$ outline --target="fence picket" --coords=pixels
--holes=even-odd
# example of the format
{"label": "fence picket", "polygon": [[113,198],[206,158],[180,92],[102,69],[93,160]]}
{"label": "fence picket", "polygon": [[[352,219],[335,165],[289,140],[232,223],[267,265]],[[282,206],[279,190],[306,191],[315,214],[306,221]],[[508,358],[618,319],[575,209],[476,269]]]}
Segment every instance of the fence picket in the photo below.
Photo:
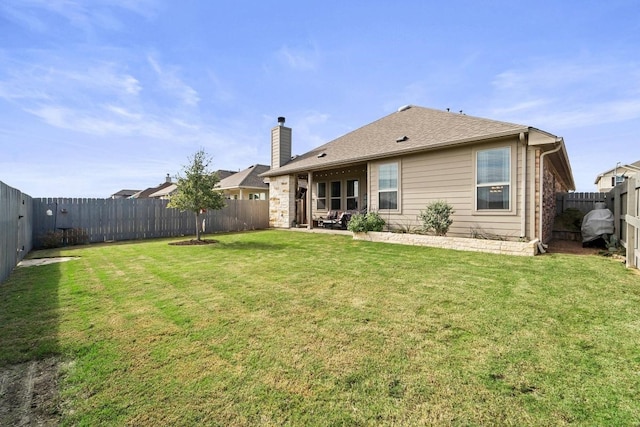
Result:
{"label": "fence picket", "polygon": [[[195,221],[193,212],[181,212],[176,209],[167,208],[168,201],[153,199],[72,199],[66,198],[50,199],[33,199],[34,212],[33,247],[42,247],[42,237],[48,232],[64,228],[82,229],[88,234],[89,242],[94,242],[141,239],[163,237],[170,237],[195,234]],[[206,220],[206,233],[229,231],[237,231],[268,228],[268,201],[226,200],[227,206],[217,211],[208,211],[199,218]],[[48,221],[46,217],[46,209],[54,209],[54,218]],[[62,213],[63,208],[67,213]]]}
{"label": "fence picket", "polygon": [[590,193],[576,192],[578,193],[556,193],[556,214],[559,215],[571,208],[580,210],[584,214],[594,209],[595,203],[602,202],[607,203],[608,207],[610,202],[608,193],[602,193],[598,192]]}

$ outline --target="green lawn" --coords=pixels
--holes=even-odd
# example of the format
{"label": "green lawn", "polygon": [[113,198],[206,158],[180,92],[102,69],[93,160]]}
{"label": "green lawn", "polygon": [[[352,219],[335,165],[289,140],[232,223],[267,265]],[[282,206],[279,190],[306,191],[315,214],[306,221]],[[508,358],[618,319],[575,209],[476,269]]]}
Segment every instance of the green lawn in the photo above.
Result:
{"label": "green lawn", "polygon": [[0,288],[0,366],[55,355],[64,361],[60,389],[64,425],[513,425],[638,425],[640,421],[640,276],[617,261],[599,256],[549,255],[534,257],[514,257],[355,241],[349,236],[271,231],[218,235],[219,244],[204,246],[169,246],[167,240],[97,245],[36,252],[32,256],[74,255],[81,259],[59,264],[17,269]]}

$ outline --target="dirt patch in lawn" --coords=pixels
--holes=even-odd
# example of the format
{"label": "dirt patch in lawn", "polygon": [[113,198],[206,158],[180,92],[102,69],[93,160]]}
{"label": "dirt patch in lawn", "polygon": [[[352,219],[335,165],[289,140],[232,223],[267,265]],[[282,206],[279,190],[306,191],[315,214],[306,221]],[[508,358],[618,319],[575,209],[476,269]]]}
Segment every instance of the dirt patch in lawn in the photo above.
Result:
{"label": "dirt patch in lawn", "polygon": [[191,239],[191,240],[182,241],[169,243],[169,245],[183,246],[196,245],[202,245],[215,244],[219,242],[217,240],[209,239],[203,239],[199,240],[195,239]]}
{"label": "dirt patch in lawn", "polygon": [[7,426],[58,426],[61,418],[58,386],[60,362],[56,357],[47,359],[27,362],[8,366],[0,368],[0,425]]}
{"label": "dirt patch in lawn", "polygon": [[26,259],[19,262],[17,266],[20,267],[25,267],[45,265],[56,263],[65,262],[73,260],[78,259],[78,257],[51,257],[49,258],[42,258]]}
{"label": "dirt patch in lawn", "polygon": [[549,253],[561,253],[565,254],[588,255],[598,255],[603,249],[596,247],[583,247],[581,242],[577,241],[561,240],[554,240],[549,243],[548,249],[547,249]]}

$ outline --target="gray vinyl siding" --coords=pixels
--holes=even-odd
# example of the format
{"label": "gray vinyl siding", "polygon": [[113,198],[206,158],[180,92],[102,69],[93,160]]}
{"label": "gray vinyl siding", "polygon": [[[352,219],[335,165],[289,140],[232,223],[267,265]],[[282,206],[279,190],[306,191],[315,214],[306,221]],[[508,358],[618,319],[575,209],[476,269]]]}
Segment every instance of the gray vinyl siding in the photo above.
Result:
{"label": "gray vinyl siding", "polygon": [[[378,212],[390,223],[392,229],[417,228],[421,226],[418,216],[428,203],[438,200],[445,200],[454,207],[453,223],[448,234],[454,237],[470,237],[472,229],[505,237],[511,240],[519,238],[521,233],[521,188],[522,178],[521,161],[522,149],[517,140],[510,139],[493,143],[434,151],[371,163],[371,176],[370,189],[372,210],[377,210],[378,165],[396,160],[399,164],[399,190],[400,212],[382,211]],[[511,147],[512,164],[511,183],[513,188],[511,192],[511,208],[509,212],[475,212],[475,150],[505,146]],[[535,159],[529,156],[527,169],[531,170]],[[533,195],[529,188],[528,200]]]}

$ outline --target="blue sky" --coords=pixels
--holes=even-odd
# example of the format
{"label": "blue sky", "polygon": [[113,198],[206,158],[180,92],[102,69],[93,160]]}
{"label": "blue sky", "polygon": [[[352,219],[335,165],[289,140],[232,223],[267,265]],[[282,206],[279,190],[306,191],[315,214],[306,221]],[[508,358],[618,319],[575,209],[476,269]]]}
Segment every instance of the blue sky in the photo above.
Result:
{"label": "blue sky", "polygon": [[293,152],[299,154],[386,115],[407,104],[464,112],[471,115],[532,126],[565,138],[578,191],[594,191],[596,173],[640,159],[640,3],[636,1],[396,1],[305,1],[111,0],[1,0],[0,5],[0,180],[34,197],[106,197],[121,189],[142,189],[162,183],[166,174],[176,175],[200,147],[213,157],[213,169],[239,170],[255,163],[270,164],[270,130],[282,114],[293,129]]}

